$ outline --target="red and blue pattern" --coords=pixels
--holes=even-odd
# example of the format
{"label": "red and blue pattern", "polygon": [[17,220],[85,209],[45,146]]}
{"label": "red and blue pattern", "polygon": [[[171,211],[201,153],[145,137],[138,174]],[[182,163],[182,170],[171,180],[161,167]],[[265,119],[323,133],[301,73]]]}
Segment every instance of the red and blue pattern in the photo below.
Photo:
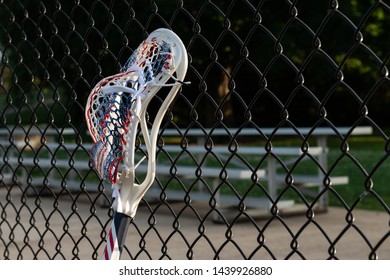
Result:
{"label": "red and blue pattern", "polygon": [[[155,32],[156,36],[151,35],[136,49],[122,68],[120,73],[103,79],[94,88],[89,96],[86,108],[86,115],[87,125],[94,142],[90,155],[92,165],[102,178],[112,183],[114,188],[113,197],[115,197],[114,216],[111,228],[108,234],[103,259],[119,259],[124,247],[125,235],[135,213],[131,207],[124,208],[120,206],[125,204],[127,197],[122,195],[124,187],[128,191],[134,186],[124,180],[117,180],[124,175],[119,174],[119,166],[123,160],[126,179],[131,170],[134,171],[137,165],[134,166],[134,147],[135,135],[140,119],[143,133],[148,129],[143,126],[145,122],[145,110],[151,99],[162,86],[171,86],[184,84],[172,75],[176,70],[173,51],[180,46],[183,51],[184,46],[178,37],[172,32],[166,29],[160,29]],[[144,191],[131,198],[138,204],[140,200],[137,195],[143,195]],[[169,78],[174,80],[174,84],[166,84]],[[178,87],[167,95],[177,93]],[[152,185],[148,184],[142,187],[146,190]],[[161,123],[161,116],[156,123]],[[187,60],[185,60],[185,71],[187,66]],[[182,59],[180,51],[178,58]],[[165,111],[168,105],[164,105]]]}

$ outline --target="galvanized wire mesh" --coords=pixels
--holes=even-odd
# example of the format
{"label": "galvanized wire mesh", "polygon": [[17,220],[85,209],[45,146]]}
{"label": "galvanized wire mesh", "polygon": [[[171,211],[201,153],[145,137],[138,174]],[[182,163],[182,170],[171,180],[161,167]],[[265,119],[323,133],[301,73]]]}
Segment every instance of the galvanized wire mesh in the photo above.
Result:
{"label": "galvanized wire mesh", "polygon": [[[168,169],[158,174],[154,186],[143,202],[135,220],[131,224],[124,258],[146,259],[289,259],[390,258],[389,202],[390,194],[386,177],[389,164],[389,139],[386,129],[389,125],[390,85],[389,76],[390,40],[387,34],[390,27],[390,7],[386,1],[320,1],[257,1],[253,0],[211,1],[30,1],[3,0],[0,4],[0,117],[0,155],[2,159],[0,170],[0,250],[2,259],[98,259],[103,249],[112,213],[110,186],[99,180],[89,162],[90,138],[86,131],[84,109],[88,93],[100,79],[118,72],[133,50],[147,34],[159,27],[170,28],[180,36],[187,48],[189,59],[188,79],[192,85],[184,87],[162,125],[158,153],[159,165]],[[150,122],[163,97],[163,93],[150,104]],[[373,137],[353,135],[363,126]],[[277,181],[270,181],[272,170],[278,173]],[[318,132],[325,129],[329,137],[319,137]],[[143,156],[141,136],[137,152]],[[304,184],[315,176],[317,181],[309,186]],[[269,188],[274,185],[278,187],[272,193]],[[234,175],[233,169],[244,175]],[[374,213],[362,209],[373,208]]]}

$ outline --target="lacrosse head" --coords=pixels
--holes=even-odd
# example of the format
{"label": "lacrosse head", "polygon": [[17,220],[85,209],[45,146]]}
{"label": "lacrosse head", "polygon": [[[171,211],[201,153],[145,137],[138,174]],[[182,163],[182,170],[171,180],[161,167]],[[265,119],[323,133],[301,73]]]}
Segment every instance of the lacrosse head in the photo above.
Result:
{"label": "lacrosse head", "polygon": [[[155,150],[155,140],[162,118],[182,83],[187,69],[187,55],[183,44],[176,34],[169,30],[161,28],[154,31],[140,45],[133,53],[122,68],[120,73],[103,79],[95,86],[89,95],[85,111],[86,115],[87,125],[94,143],[91,153],[91,162],[101,178],[115,184],[120,176],[119,169],[120,164],[124,162],[124,170],[134,170],[134,149],[138,123],[141,121],[141,126],[144,139],[146,135],[149,141],[145,141],[149,161],[154,158]],[[163,85],[172,87],[155,118],[152,130],[152,134],[149,138],[147,129],[142,126],[148,104],[153,97]],[[148,172],[154,167],[148,163]],[[169,79],[175,81],[171,84],[166,84]]]}

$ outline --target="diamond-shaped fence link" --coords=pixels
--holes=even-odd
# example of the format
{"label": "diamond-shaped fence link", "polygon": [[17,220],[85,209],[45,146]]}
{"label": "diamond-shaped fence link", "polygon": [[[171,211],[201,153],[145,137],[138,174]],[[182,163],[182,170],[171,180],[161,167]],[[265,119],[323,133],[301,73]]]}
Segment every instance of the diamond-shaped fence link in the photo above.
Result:
{"label": "diamond-shaped fence link", "polygon": [[[390,43],[390,7],[387,1],[279,1],[245,0],[221,1],[29,1],[3,0],[0,5],[0,246],[1,259],[99,259],[103,251],[112,216],[110,184],[100,180],[89,162],[89,154],[92,144],[84,119],[84,107],[90,91],[100,79],[118,72],[132,52],[149,33],[160,27],[170,28],[181,38],[187,48],[189,64],[186,80],[192,83],[184,87],[162,123],[158,145],[156,181],[142,201],[135,220],[130,225],[123,259],[390,259],[390,217],[389,158],[390,81],[389,77]],[[164,90],[152,101],[149,112],[150,125],[163,97]],[[145,152],[140,134],[136,149],[140,159]],[[137,173],[139,179],[143,176],[141,164]]]}

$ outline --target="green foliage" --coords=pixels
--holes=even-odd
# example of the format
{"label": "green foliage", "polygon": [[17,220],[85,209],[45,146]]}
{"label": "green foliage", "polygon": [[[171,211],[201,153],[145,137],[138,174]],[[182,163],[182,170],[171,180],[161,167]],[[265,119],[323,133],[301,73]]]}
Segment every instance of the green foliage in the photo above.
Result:
{"label": "green foliage", "polygon": [[[50,108],[38,118],[45,122],[54,122],[58,125],[76,124],[83,125],[81,115],[89,91],[99,79],[118,71],[132,51],[149,32],[160,27],[170,27],[181,37],[189,52],[190,66],[187,78],[193,82],[178,100],[174,112],[175,121],[183,127],[196,121],[205,126],[212,126],[222,122],[232,126],[253,122],[262,126],[272,126],[289,121],[301,126],[315,124],[321,115],[321,102],[324,102],[328,120],[337,125],[349,125],[355,122],[363,106],[368,105],[369,116],[380,125],[389,126],[390,84],[387,74],[390,39],[387,35],[390,27],[389,7],[381,1],[298,1],[295,7],[291,1],[257,1],[253,0],[219,1],[115,1],[110,4],[100,1],[53,1],[43,2],[35,0],[24,3],[8,0],[0,4],[0,47],[3,54],[1,89],[5,106],[2,119],[12,123],[13,117],[4,117],[9,114],[22,114],[21,119],[14,121],[29,122],[37,117],[27,104],[46,106],[62,103],[60,116],[54,118]],[[339,104],[343,104],[343,113],[340,114]]]}

